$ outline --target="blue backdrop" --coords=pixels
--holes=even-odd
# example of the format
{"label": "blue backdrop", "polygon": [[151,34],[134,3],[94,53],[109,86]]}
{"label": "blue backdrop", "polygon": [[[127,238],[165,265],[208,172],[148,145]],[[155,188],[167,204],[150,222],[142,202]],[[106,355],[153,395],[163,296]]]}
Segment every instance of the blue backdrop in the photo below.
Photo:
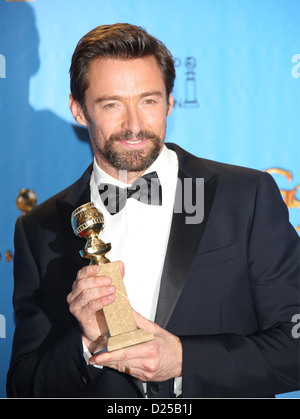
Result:
{"label": "blue backdrop", "polygon": [[[15,202],[21,188],[34,190],[39,203],[67,186],[78,178],[92,159],[86,130],[75,125],[68,107],[70,58],[78,40],[89,30],[103,23],[127,22],[143,26],[166,44],[175,57],[177,76],[174,92],[175,107],[168,121],[167,138],[199,156],[229,163],[270,171],[281,189],[283,198],[289,207],[291,220],[295,228],[300,232],[300,124],[299,120],[300,98],[300,0],[113,0],[62,0],[10,1],[0,0],[0,189],[0,397],[5,397],[5,381],[10,355],[14,324],[11,300],[13,288],[12,262],[14,223],[21,212]],[[299,397],[299,392],[279,396]]]}

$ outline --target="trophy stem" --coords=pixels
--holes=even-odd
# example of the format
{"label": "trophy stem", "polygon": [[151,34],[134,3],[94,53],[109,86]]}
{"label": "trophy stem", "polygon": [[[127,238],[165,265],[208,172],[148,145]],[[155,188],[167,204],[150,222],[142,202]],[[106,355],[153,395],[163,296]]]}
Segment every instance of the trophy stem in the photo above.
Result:
{"label": "trophy stem", "polygon": [[99,243],[96,244],[98,245],[88,243],[86,248],[80,251],[80,255],[85,258],[90,259],[90,265],[100,265],[108,263],[110,263],[110,260],[105,256],[111,249],[111,245],[110,243],[106,244],[100,240],[98,239]]}
{"label": "trophy stem", "polygon": [[99,254],[101,255],[89,255],[90,263],[90,265],[100,265],[108,263],[110,263],[110,261],[105,255]]}

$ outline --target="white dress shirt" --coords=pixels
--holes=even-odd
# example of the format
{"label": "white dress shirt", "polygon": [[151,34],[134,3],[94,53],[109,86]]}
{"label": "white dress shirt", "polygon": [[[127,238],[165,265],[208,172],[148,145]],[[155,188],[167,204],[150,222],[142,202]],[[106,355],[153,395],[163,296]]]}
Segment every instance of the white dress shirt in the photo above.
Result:
{"label": "white dress shirt", "polygon": [[120,260],[124,262],[125,268],[124,282],[131,306],[145,318],[154,321],[161,277],[169,235],[173,211],[178,170],[178,162],[176,152],[167,149],[164,145],[163,150],[157,159],[145,173],[156,171],[160,180],[162,188],[162,206],[150,205],[140,202],[133,198],[127,199],[125,208],[115,215],[111,215],[104,206],[98,191],[101,182],[109,183],[124,188],[129,186],[125,183],[121,182],[105,173],[94,160],[94,169],[90,180],[91,194],[91,200],[97,208],[103,213],[105,220],[105,228],[100,238],[106,243],[111,243],[112,249],[106,256],[112,261]]}
{"label": "white dress shirt", "polygon": [[[106,255],[110,261],[122,260],[125,267],[124,282],[130,304],[133,309],[149,320],[154,321],[155,317],[161,278],[170,231],[178,174],[178,161],[176,153],[165,146],[154,163],[148,168],[144,174],[156,171],[162,185],[162,206],[150,205],[140,202],[133,198],[127,199],[125,207],[115,215],[111,215],[104,205],[99,193],[99,187],[101,183],[109,183],[126,189],[129,185],[110,176],[100,168],[94,158],[93,169],[90,181],[91,200],[98,210],[102,212],[105,220],[105,227],[100,236],[105,243],[111,243],[112,249]],[[181,391],[181,378],[176,378],[174,386],[175,395],[179,395]],[[87,362],[91,355],[84,344],[84,356]]]}

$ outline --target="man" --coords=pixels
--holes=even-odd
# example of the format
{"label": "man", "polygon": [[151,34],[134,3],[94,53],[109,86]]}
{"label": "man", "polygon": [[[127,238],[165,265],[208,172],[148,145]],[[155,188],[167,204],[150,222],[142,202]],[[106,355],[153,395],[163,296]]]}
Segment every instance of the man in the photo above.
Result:
{"label": "man", "polygon": [[[175,76],[172,57],[164,45],[140,28],[125,23],[98,27],[81,39],[72,57],[70,108],[77,122],[88,127],[95,158],[94,162],[76,183],[19,219],[16,226],[15,245],[15,282],[14,303],[16,314],[16,328],[10,369],[8,374],[7,391],[9,397],[266,397],[299,389],[299,342],[292,334],[292,317],[299,312],[299,237],[289,223],[287,209],[273,180],[268,174],[197,158],[173,144],[164,145],[167,117],[172,111],[173,99],[171,94]],[[113,244],[108,259],[118,260],[137,326],[151,332],[155,336],[152,341],[111,352],[94,353],[101,331],[96,320],[96,313],[115,300],[115,291],[110,278],[98,276],[99,267],[87,264],[78,253],[84,246],[83,240],[73,234],[70,222],[72,212],[79,206],[90,201],[104,214],[106,225],[102,240]],[[130,197],[118,212],[111,214],[100,196],[105,184],[124,187],[132,184],[143,175],[153,173],[159,178],[163,198],[153,206]],[[175,211],[175,207],[185,196],[185,181],[192,180],[193,186],[189,191],[197,194],[197,179],[204,178],[204,216],[196,218],[200,208],[196,198],[195,223],[185,204]]]}

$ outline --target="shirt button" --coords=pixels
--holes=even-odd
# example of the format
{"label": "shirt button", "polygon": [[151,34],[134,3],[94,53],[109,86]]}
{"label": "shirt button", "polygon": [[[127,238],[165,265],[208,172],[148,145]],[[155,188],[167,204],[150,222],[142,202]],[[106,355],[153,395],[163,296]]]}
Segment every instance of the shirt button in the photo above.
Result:
{"label": "shirt button", "polygon": [[151,393],[154,394],[158,394],[160,389],[160,388],[159,384],[155,383],[150,383],[149,388]]}

